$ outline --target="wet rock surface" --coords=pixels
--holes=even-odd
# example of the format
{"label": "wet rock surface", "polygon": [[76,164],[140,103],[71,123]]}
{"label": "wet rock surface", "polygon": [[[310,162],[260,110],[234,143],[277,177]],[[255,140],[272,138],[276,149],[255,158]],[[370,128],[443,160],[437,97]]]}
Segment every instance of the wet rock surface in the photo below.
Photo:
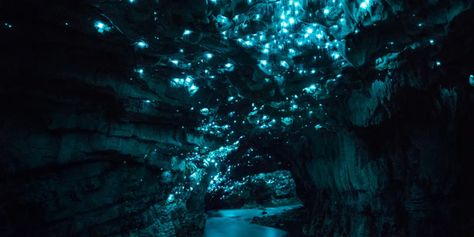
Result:
{"label": "wet rock surface", "polygon": [[288,236],[295,237],[308,236],[303,233],[302,227],[309,224],[308,221],[311,214],[303,207],[282,211],[281,213],[271,214],[266,213],[266,215],[254,217],[251,222],[257,224],[276,228],[284,230],[288,232]]}

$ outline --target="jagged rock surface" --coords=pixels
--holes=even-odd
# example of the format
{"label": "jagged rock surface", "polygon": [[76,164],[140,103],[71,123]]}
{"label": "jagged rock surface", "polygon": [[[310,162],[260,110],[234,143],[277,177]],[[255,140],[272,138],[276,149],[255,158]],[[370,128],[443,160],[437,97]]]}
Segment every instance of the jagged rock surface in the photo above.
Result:
{"label": "jagged rock surface", "polygon": [[274,206],[290,204],[299,202],[296,196],[295,184],[290,172],[285,170],[280,170],[270,173],[262,173],[243,177],[239,180],[229,179],[209,191],[206,198],[206,207],[209,209],[231,209],[244,207],[265,206]]}
{"label": "jagged rock surface", "polygon": [[[316,132],[307,133],[290,141],[291,146],[280,157],[289,161],[296,180],[298,193],[310,212],[309,223],[302,226],[301,232],[311,236],[467,236],[473,233],[472,194],[473,177],[470,173],[473,166],[472,155],[474,151],[469,141],[474,131],[473,96],[473,89],[468,83],[468,75],[473,66],[472,53],[473,34],[464,30],[472,27],[473,11],[469,10],[454,17],[439,14],[436,19],[451,19],[445,30],[444,43],[434,52],[422,47],[409,48],[376,60],[376,64],[367,63],[358,70],[353,71],[347,81],[359,82],[358,86],[346,84],[347,94],[332,106],[331,116],[337,121],[335,129],[321,129]],[[357,46],[358,50],[373,56],[373,44],[365,47]],[[383,31],[388,26],[373,26],[372,31]],[[443,68],[436,68],[435,60],[442,62]],[[378,34],[366,36],[377,38]]]}
{"label": "jagged rock surface", "polygon": [[[472,1],[401,1],[385,0],[379,2],[369,15],[358,16],[358,1],[342,1],[344,11],[354,19],[363,20],[328,38],[346,40],[346,53],[341,55],[350,65],[338,68],[326,56],[315,66],[326,74],[325,80],[317,101],[306,99],[293,111],[284,107],[290,104],[289,95],[301,91],[312,78],[290,73],[286,81],[273,78],[259,66],[254,52],[227,41],[222,42],[207,1],[149,1],[130,11],[126,1],[47,1],[16,0],[0,2],[1,36],[0,133],[0,236],[199,236],[204,225],[205,194],[209,177],[203,167],[181,158],[197,147],[217,148],[226,142],[222,136],[203,135],[195,129],[206,116],[201,116],[193,106],[208,106],[206,113],[234,125],[229,140],[242,137],[240,151],[251,148],[270,155],[281,163],[264,161],[249,169],[251,174],[283,167],[290,170],[295,180],[298,197],[304,202],[306,210],[300,231],[309,236],[471,236],[474,231],[473,179],[474,89],[470,77],[473,73],[473,18]],[[186,61],[179,48],[193,56],[212,51],[218,63],[225,63],[229,56],[237,69],[213,83],[207,79],[194,97],[181,88],[171,88],[169,79],[191,71],[184,65],[170,62],[170,56],[181,55],[179,60]],[[266,114],[278,113],[277,129],[261,129],[257,110]],[[114,31],[99,35],[93,25],[93,18],[115,24]],[[133,45],[140,36],[153,39],[157,34],[160,40],[150,40],[149,52],[137,51]],[[241,6],[245,1],[233,1],[221,13],[231,16],[242,12]],[[316,107],[310,117],[299,111],[305,102]],[[308,60],[303,55],[287,61],[288,66]],[[191,26],[195,34],[182,40],[183,29]],[[230,96],[237,97],[241,104],[225,104]],[[137,66],[142,66],[148,71],[139,74]],[[233,165],[244,161],[234,158]],[[294,119],[284,117],[294,112]]]}
{"label": "jagged rock surface", "polygon": [[[143,236],[196,236],[202,233],[205,221],[204,208],[204,197],[207,187],[204,173],[200,173],[193,191],[184,193],[177,189],[186,184],[186,176],[200,168],[189,168],[187,163],[179,158],[173,158],[175,154],[188,151],[201,143],[211,147],[215,141],[181,128],[181,124],[191,124],[194,116],[179,112],[180,108],[174,100],[161,98],[159,103],[150,103],[143,98],[157,98],[158,94],[145,85],[129,79],[123,69],[129,67],[134,55],[131,47],[121,40],[104,42],[90,32],[81,31],[79,26],[69,30],[57,27],[57,20],[72,12],[67,3],[56,2],[56,7],[25,1],[24,9],[19,9],[19,3],[1,2],[2,16],[6,16],[16,24],[12,31],[2,28],[1,65],[2,77],[0,85],[0,104],[3,109],[0,121],[0,236],[117,236],[122,235]],[[87,15],[91,10],[78,3],[68,3],[79,6],[69,19]],[[44,47],[52,44],[57,47]]]}

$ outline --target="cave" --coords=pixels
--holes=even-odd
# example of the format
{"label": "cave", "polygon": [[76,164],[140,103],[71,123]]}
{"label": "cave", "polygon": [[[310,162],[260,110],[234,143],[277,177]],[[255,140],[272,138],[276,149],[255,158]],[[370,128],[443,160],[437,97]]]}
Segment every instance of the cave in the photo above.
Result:
{"label": "cave", "polygon": [[474,236],[474,9],[472,0],[89,0],[63,1],[1,0],[0,5],[0,73],[0,177],[0,236],[58,236],[257,237]]}

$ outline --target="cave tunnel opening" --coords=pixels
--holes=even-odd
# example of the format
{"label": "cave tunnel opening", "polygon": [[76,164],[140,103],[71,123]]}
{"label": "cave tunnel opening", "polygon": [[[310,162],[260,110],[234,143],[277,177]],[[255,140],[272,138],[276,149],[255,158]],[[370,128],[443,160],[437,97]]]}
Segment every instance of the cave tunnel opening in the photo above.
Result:
{"label": "cave tunnel opening", "polygon": [[206,210],[221,209],[228,209],[258,207],[266,207],[296,204],[300,203],[296,193],[296,185],[290,170],[290,164],[274,156],[267,151],[250,143],[242,144],[237,150],[227,156],[225,160],[220,161],[220,163],[214,163],[214,167],[209,172],[209,180],[208,191],[206,195]]}
{"label": "cave tunnel opening", "polygon": [[208,216],[204,233],[204,237],[227,236],[242,236],[246,235],[266,237],[271,236],[288,236],[288,231],[293,236],[298,236],[298,217],[302,216],[304,212],[301,202],[297,196],[295,182],[289,169],[289,165],[275,159],[270,155],[260,154],[255,148],[251,147],[238,150],[227,157],[225,161],[214,171],[209,172],[209,184],[205,198],[206,212]]}
{"label": "cave tunnel opening", "polygon": [[0,192],[0,236],[157,236],[161,237],[236,236],[474,236],[473,155],[472,136],[474,132],[474,8],[471,0],[394,1],[390,0],[102,0],[67,1],[2,0],[0,4]]}

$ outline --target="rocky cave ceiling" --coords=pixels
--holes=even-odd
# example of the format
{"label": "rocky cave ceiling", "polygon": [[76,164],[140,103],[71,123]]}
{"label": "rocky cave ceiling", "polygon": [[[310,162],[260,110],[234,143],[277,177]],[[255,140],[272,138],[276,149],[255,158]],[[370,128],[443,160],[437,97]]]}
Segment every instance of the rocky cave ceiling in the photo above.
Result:
{"label": "rocky cave ceiling", "polygon": [[[379,1],[374,0],[348,1],[330,0],[322,1],[287,0],[275,1],[265,0],[137,1],[86,1],[48,6],[36,2],[37,10],[51,12],[45,21],[64,31],[79,31],[92,36],[97,47],[105,47],[109,51],[120,51],[120,59],[106,57],[96,64],[111,64],[112,60],[125,61],[123,68],[116,68],[128,81],[118,87],[105,77],[93,83],[119,91],[126,87],[133,92],[123,98],[131,103],[140,103],[143,110],[170,110],[170,114],[180,118],[174,124],[195,146],[192,152],[175,151],[177,155],[204,161],[205,165],[216,165],[232,151],[238,149],[241,142],[245,142],[245,149],[256,149],[271,157],[265,149],[275,144],[288,142],[289,137],[296,137],[309,130],[337,130],[340,122],[334,112],[350,99],[359,96],[350,93],[351,88],[366,87],[372,101],[363,101],[368,108],[353,114],[350,122],[362,127],[377,123],[383,116],[390,117],[390,109],[369,121],[378,108],[380,102],[383,106],[403,83],[396,71],[403,62],[396,61],[404,55],[420,51],[428,51],[423,66],[435,71],[443,69],[443,59],[438,55],[447,31],[446,25],[456,16],[470,7],[469,1],[427,1],[421,4],[417,2]],[[66,10],[71,8],[78,10],[72,15]],[[201,147],[206,139],[214,141]],[[16,31],[14,24],[6,30]],[[97,65],[99,72],[106,66]]]}

